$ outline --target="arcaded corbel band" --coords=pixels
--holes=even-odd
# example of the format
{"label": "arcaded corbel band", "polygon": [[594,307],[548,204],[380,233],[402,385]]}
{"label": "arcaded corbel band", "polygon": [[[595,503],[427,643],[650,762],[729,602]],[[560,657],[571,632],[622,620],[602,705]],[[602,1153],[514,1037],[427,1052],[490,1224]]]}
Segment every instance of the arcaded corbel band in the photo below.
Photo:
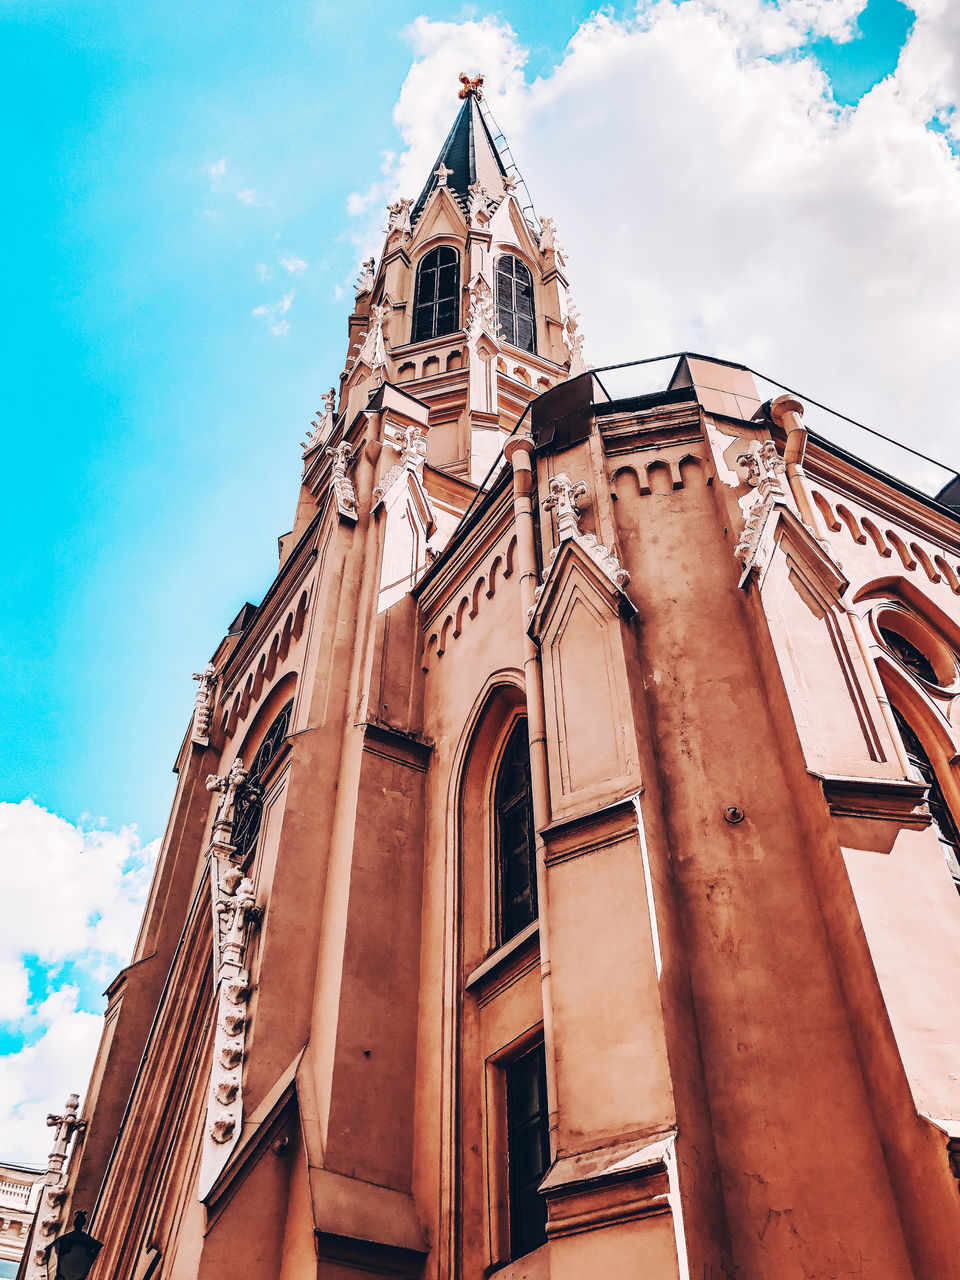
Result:
{"label": "arcaded corbel band", "polygon": [[784,456],[787,481],[803,522],[813,530],[816,537],[820,539],[826,537],[826,532],[807,495],[802,464],[807,442],[807,431],[802,422],[804,408],[800,401],[790,395],[783,395],[770,402],[769,408],[770,418],[787,434]]}

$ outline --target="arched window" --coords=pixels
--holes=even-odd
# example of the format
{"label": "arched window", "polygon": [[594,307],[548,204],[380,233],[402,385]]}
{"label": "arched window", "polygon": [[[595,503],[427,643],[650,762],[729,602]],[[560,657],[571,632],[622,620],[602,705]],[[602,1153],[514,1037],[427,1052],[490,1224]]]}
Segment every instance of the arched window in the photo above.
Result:
{"label": "arched window", "polygon": [[459,329],[459,254],[453,247],[441,246],[427,253],[420,262],[417,273],[412,342],[428,340]]}
{"label": "arched window", "polygon": [[503,255],[498,260],[496,272],[496,295],[497,315],[505,341],[522,350],[536,352],[533,291],[533,283],[531,273],[525,263],[514,255]]}
{"label": "arched window", "polygon": [[960,833],[948,806],[933,764],[917,735],[902,714],[894,707],[893,714],[905,746],[911,771],[917,781],[924,782],[928,786],[927,801],[933,821],[933,827],[940,841],[949,869],[960,892]]}
{"label": "arched window", "polygon": [[254,853],[262,819],[264,793],[261,780],[287,735],[293,706],[292,698],[284,706],[272,722],[250,766],[248,781],[243,790],[240,802],[240,811],[234,827],[233,835],[236,852],[234,856],[239,865],[243,866]]}
{"label": "arched window", "polygon": [[526,719],[520,719],[512,730],[498,771],[494,799],[498,906],[499,942],[508,941],[536,918],[538,914],[536,876],[535,835],[530,776],[530,762]]}

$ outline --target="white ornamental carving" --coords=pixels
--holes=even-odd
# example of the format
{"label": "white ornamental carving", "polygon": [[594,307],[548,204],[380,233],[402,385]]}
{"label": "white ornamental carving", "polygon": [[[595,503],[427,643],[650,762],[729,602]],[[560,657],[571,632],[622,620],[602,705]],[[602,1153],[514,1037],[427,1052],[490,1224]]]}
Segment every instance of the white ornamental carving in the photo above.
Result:
{"label": "white ornamental carving", "polygon": [[468,307],[466,323],[466,335],[468,343],[475,345],[485,333],[493,342],[499,342],[500,328],[496,313],[492,289],[481,274],[477,273],[468,284]]}
{"label": "white ornamental carving", "polygon": [[299,442],[304,456],[318,446],[331,434],[334,424],[336,396],[335,390],[331,387],[327,394],[321,397],[324,406],[323,410],[317,410],[315,419],[311,421],[311,431],[307,432],[306,440]]}
{"label": "white ornamental carving", "polygon": [[348,376],[362,362],[367,364],[377,381],[378,386],[383,383],[387,360],[383,330],[390,307],[385,303],[373,306],[370,313],[371,327],[360,334],[360,341],[354,344],[355,353],[348,365]]}
{"label": "white ornamental carving", "polygon": [[[777,504],[788,507],[799,519],[800,514],[792,495],[780,482],[786,473],[786,464],[771,439],[761,442],[753,442],[748,449],[737,457],[737,470],[743,482],[757,493],[746,510],[744,526],[734,550],[734,555],[743,566],[745,575],[754,567],[766,525]],[[803,526],[825,551],[830,554],[829,542],[816,538],[816,531],[808,525]]]}
{"label": "white ornamental carving", "polygon": [[434,175],[437,179],[437,187],[446,187],[448,177],[455,171],[447,167],[441,159],[437,168],[434,172]]}
{"label": "white ornamental carving", "polygon": [[207,746],[209,742],[209,732],[213,708],[213,694],[218,679],[216,671],[212,663],[208,663],[201,673],[194,673],[192,678],[198,683],[191,734],[191,741],[200,746]]}
{"label": "white ornamental carving", "polygon": [[388,219],[387,234],[400,233],[402,237],[408,237],[411,233],[410,208],[413,202],[411,198],[401,198],[397,202],[388,205]]}
{"label": "white ornamental carving", "polygon": [[355,288],[355,294],[358,299],[372,290],[375,278],[374,272],[375,264],[375,259],[372,257],[363,261],[360,275],[358,277]]}
{"label": "white ornamental carving", "polygon": [[372,502],[373,507],[382,499],[399,477],[411,472],[421,475],[427,452],[426,431],[414,425],[403,428],[393,427],[391,435],[385,434],[384,442],[400,455],[399,462],[386,473],[373,491]]}
{"label": "white ornamental carving", "polygon": [[531,616],[548,580],[554,563],[564,542],[573,541],[592,559],[617,590],[623,590],[630,582],[630,575],[622,566],[613,549],[600,543],[595,534],[582,532],[579,527],[580,513],[577,499],[586,495],[588,487],[584,481],[573,481],[563,472],[549,480],[548,495],[543,504],[544,508],[554,512],[557,526],[557,544],[551,552],[543,575],[543,582],[535,594],[534,605],[529,612]]}
{"label": "white ornamental carving", "polygon": [[488,217],[489,194],[481,182],[478,180],[468,187],[469,196],[468,201],[468,222],[471,227],[478,226],[482,220],[486,221]]}
{"label": "white ornamental carving", "polygon": [[347,474],[347,468],[355,453],[354,447],[344,440],[336,448],[327,448],[327,453],[333,460],[331,483],[339,515],[345,518],[356,521],[358,515],[356,494],[352,482]]}
{"label": "white ornamental carving", "polygon": [[213,838],[216,842],[231,846],[234,826],[242,792],[248,781],[249,776],[242,759],[237,757],[226,775],[209,775],[206,780],[206,789],[211,792],[216,792],[220,795],[213,827]]}

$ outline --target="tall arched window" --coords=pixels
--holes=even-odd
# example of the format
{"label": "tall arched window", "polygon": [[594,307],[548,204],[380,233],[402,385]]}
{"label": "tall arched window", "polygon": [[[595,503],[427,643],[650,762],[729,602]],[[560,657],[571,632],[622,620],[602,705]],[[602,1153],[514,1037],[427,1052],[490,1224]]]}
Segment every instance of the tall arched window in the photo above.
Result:
{"label": "tall arched window", "polygon": [[249,777],[241,796],[240,811],[234,827],[233,837],[236,850],[235,859],[242,867],[254,853],[262,819],[264,793],[261,780],[287,735],[293,706],[293,699],[286,703],[270,725],[249,769]]}
{"label": "tall arched window", "polygon": [[526,719],[519,719],[511,732],[497,775],[494,798],[498,908],[498,941],[502,943],[513,937],[536,918],[538,912],[536,878],[535,835],[530,774],[530,761]]}
{"label": "tall arched window", "polygon": [[498,260],[496,272],[496,295],[497,315],[505,341],[522,350],[536,352],[534,312],[533,283],[531,273],[527,265],[514,255],[502,255]]}
{"label": "tall arched window", "polygon": [[949,869],[960,892],[960,834],[939,782],[935,768],[919,738],[902,714],[894,707],[893,714],[905,746],[910,766],[915,779],[926,784],[928,788],[927,801],[933,821],[933,827],[940,841]]}
{"label": "tall arched window", "polygon": [[412,342],[424,341],[456,331],[459,327],[459,254],[453,247],[439,246],[424,256],[418,267],[415,300]]}

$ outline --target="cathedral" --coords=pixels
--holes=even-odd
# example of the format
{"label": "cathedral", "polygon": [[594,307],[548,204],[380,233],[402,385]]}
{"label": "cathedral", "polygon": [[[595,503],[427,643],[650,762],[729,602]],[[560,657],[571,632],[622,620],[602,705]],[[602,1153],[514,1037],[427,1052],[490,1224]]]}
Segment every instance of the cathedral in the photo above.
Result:
{"label": "cathedral", "polygon": [[57,1143],[20,1277],[46,1280],[75,1211],[100,1247],[91,1280],[834,1280],[955,1280],[960,1274],[960,505],[950,491],[933,500],[808,430],[802,401],[788,394],[763,402],[747,367],[694,354],[678,355],[659,390],[617,399],[588,365],[553,223],[538,219],[482,98],[481,80],[461,76],[460,108],[419,197],[392,204],[380,259],[365,261],[350,319],[345,366],[305,439],[299,499],[270,590],[238,613],[197,680],[195,710],[176,759],[177,789],[133,959],[109,987],[102,1040],[83,1106],[49,1118]]}

